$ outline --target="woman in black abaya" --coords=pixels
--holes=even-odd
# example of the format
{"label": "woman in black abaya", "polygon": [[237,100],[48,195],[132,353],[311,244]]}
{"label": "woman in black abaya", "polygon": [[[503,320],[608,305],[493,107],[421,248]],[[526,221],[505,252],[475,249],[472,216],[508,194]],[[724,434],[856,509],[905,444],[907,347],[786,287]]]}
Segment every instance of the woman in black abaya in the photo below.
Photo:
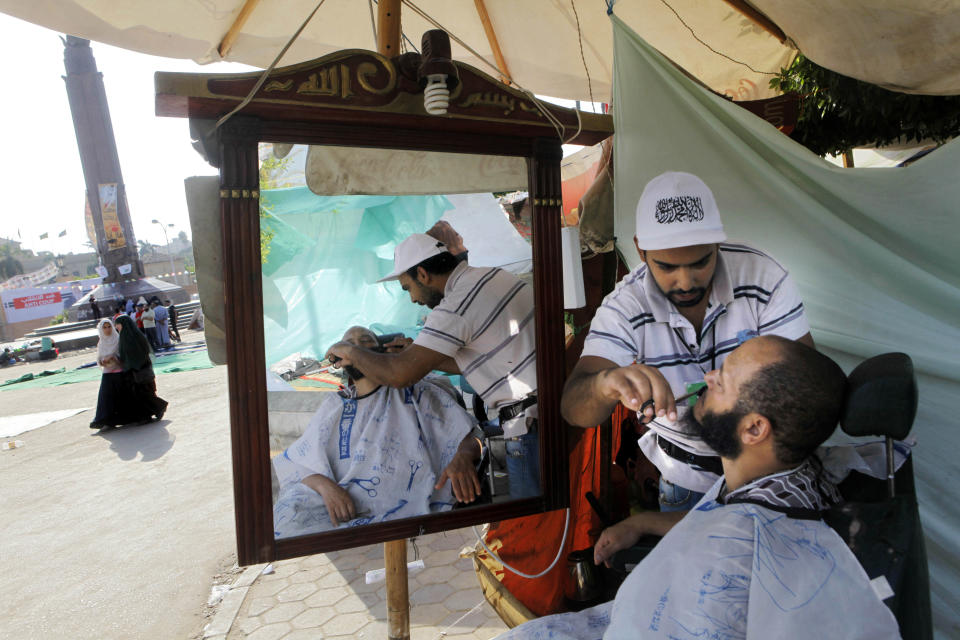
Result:
{"label": "woman in black abaya", "polygon": [[155,377],[151,357],[151,348],[145,336],[138,329],[134,321],[127,316],[120,316],[117,320],[117,327],[120,332],[118,356],[125,373],[131,377],[132,391],[128,399],[131,411],[145,415],[148,420],[152,417],[157,420],[161,419],[167,407],[168,403],[157,396]]}

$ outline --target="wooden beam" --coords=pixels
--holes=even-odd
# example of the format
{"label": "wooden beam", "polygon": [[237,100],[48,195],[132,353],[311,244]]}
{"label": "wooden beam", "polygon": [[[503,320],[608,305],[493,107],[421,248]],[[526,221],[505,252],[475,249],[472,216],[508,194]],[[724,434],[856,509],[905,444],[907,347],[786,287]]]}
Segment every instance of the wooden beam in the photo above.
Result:
{"label": "wooden beam", "polygon": [[377,52],[389,58],[400,55],[401,19],[401,0],[379,0],[378,5],[377,30]]}
{"label": "wooden beam", "polygon": [[723,0],[729,5],[746,17],[755,24],[774,37],[783,45],[787,39],[786,34],[772,21],[767,16],[760,12],[744,0]]}
{"label": "wooden beam", "polygon": [[388,634],[388,640],[410,640],[410,623],[406,539],[388,541],[384,543],[384,548]]}
{"label": "wooden beam", "polygon": [[485,5],[485,0],[474,0],[478,15],[480,19],[490,46],[497,66],[500,71],[500,78],[503,83],[508,84],[512,84],[512,79],[506,62],[499,44],[497,36],[494,29]]}
{"label": "wooden beam", "polygon": [[231,49],[245,24],[256,7],[261,0],[246,0],[235,20],[218,46],[218,52],[221,58],[225,58]]}

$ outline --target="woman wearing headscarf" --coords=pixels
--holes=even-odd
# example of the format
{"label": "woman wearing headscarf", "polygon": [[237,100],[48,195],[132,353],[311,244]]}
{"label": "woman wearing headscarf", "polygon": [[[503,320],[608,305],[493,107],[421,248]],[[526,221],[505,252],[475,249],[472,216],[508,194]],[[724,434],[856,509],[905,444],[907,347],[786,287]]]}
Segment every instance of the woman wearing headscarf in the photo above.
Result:
{"label": "woman wearing headscarf", "polygon": [[118,355],[124,371],[132,377],[133,390],[130,399],[133,408],[142,408],[143,413],[160,420],[169,404],[156,395],[155,374],[152,365],[150,346],[146,338],[138,329],[132,318],[120,316],[117,321],[117,327],[120,331]]}
{"label": "woman wearing headscarf", "polygon": [[98,323],[97,328],[99,339],[97,350],[97,364],[102,368],[102,374],[95,416],[89,426],[93,429],[102,429],[117,426],[122,420],[118,408],[125,390],[123,368],[118,356],[119,342],[119,336],[112,320],[105,318]]}

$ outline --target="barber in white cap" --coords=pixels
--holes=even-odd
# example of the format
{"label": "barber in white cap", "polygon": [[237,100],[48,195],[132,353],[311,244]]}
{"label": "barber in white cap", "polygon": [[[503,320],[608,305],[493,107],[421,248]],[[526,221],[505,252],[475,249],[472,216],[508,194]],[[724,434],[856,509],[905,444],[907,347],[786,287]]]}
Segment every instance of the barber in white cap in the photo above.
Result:
{"label": "barber in white cap", "polygon": [[413,234],[395,248],[394,271],[380,281],[398,280],[413,302],[431,308],[423,329],[410,346],[397,353],[379,353],[344,342],[333,344],[326,354],[358,369],[374,382],[396,388],[407,387],[435,369],[461,374],[482,399],[487,408],[498,415],[506,440],[507,466],[511,496],[517,498],[539,495],[539,450],[537,428],[537,397],[534,305],[532,287],[502,269],[472,267],[450,253],[445,244],[426,234]]}
{"label": "barber in white cap", "polygon": [[604,300],[593,320],[581,356],[565,386],[561,403],[562,414],[569,423],[588,428],[607,420],[618,402],[639,413],[650,428],[639,441],[642,452],[661,472],[659,499],[662,511],[691,509],[722,474],[720,459],[701,439],[681,426],[675,399],[698,389],[708,371],[720,369],[719,381],[723,380],[722,364],[727,355],[752,336],[775,334],[814,346],[800,296],[786,269],[767,254],[746,245],[728,243],[713,194],[703,181],[689,173],[667,172],[648,182],[637,205],[635,243],[642,262]]}

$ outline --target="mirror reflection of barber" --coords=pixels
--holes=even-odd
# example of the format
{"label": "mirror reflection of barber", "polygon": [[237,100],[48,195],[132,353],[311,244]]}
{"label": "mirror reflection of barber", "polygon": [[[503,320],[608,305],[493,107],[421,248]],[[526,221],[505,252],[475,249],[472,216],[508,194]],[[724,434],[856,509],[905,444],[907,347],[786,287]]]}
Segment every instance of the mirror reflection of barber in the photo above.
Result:
{"label": "mirror reflection of barber", "polygon": [[722,367],[725,357],[744,341],[758,335],[775,334],[813,346],[799,293],[785,268],[764,252],[742,244],[728,243],[713,194],[703,181],[689,173],[667,172],[648,182],[637,205],[635,244],[642,261],[604,300],[596,313],[579,360],[565,386],[560,411],[569,423],[589,428],[607,419],[618,402],[637,411],[647,402],[642,418],[651,429],[639,440],[642,452],[661,472],[659,499],[662,510],[689,510],[715,482],[721,473],[720,458],[695,434],[684,433],[675,423],[685,407],[676,407],[674,399],[701,385],[706,372]]}
{"label": "mirror reflection of barber", "polygon": [[[456,502],[472,502],[482,491],[474,464],[481,454],[480,440],[474,435],[476,422],[460,404],[457,393],[444,378],[432,376],[401,389],[382,386],[353,370],[347,388],[321,405],[301,437],[273,460],[280,488],[274,511],[275,536],[286,537],[319,532],[343,525],[355,526],[451,509]],[[350,343],[374,349],[378,343],[377,336],[364,327],[352,327],[343,337]]]}
{"label": "mirror reflection of barber", "polygon": [[413,302],[430,308],[424,327],[413,343],[398,353],[380,353],[344,342],[331,346],[327,354],[359,369],[378,383],[393,387],[405,387],[434,370],[460,374],[496,417],[506,439],[507,468],[511,498],[539,495],[539,449],[537,428],[535,326],[532,287],[502,269],[472,267],[451,253],[445,244],[426,234],[412,234],[395,248],[394,271],[380,281],[398,280]]}

